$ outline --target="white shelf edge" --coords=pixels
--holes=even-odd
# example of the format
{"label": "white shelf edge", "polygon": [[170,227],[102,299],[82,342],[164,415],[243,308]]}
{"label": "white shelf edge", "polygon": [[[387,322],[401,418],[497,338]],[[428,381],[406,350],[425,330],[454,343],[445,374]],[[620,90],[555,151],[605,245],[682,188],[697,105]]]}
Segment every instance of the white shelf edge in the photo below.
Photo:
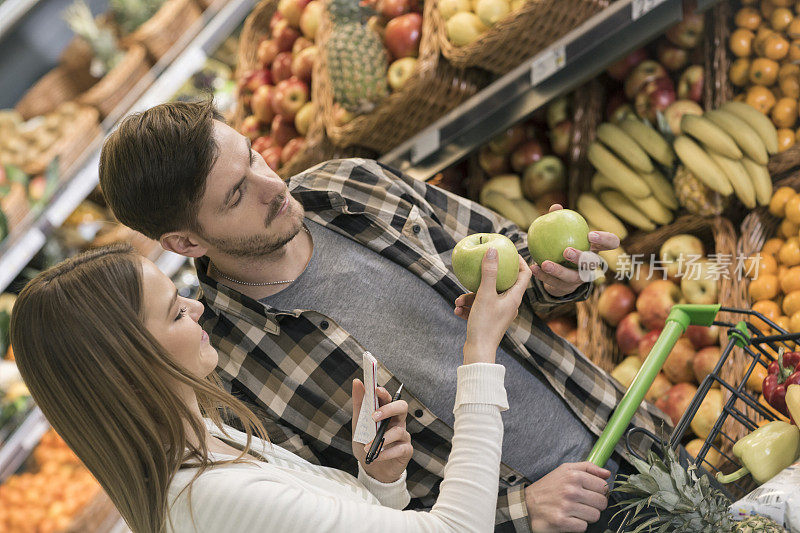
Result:
{"label": "white shelf edge", "polygon": [[0,6],[0,40],[13,29],[17,22],[25,16],[40,0],[5,0]]}

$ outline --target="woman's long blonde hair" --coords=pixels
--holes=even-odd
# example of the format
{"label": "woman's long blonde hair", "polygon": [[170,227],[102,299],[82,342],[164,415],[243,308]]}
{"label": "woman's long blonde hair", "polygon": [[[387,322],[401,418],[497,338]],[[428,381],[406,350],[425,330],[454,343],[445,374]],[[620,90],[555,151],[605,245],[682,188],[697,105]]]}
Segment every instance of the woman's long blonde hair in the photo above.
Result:
{"label": "woman's long blonde hair", "polygon": [[[256,416],[242,403],[223,390],[216,375],[198,380],[174,362],[143,325],[141,259],[130,246],[116,245],[91,251],[65,261],[39,275],[23,289],[14,307],[11,323],[11,340],[21,375],[49,422],[95,476],[134,533],[159,533],[166,530],[169,485],[178,469],[190,457],[200,464],[195,478],[213,463],[208,457],[204,422],[193,417],[170,383],[170,378],[189,385],[196,393],[203,414],[221,426],[219,408],[224,408],[240,419],[247,435],[247,446],[237,460],[241,460],[249,448],[253,433],[265,439],[264,430]],[[188,419],[199,446],[190,445],[184,423]]]}

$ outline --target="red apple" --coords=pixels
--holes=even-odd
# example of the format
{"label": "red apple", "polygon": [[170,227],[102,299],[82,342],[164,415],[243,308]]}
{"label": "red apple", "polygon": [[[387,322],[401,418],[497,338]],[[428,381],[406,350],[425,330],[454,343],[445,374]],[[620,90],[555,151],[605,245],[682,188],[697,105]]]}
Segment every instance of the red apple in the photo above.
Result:
{"label": "red apple", "polygon": [[502,155],[509,155],[525,138],[525,129],[523,124],[517,124],[497,135],[489,141],[488,146],[494,153]]}
{"label": "red apple", "polygon": [[377,0],[375,7],[376,11],[388,19],[395,18],[410,12],[412,9],[412,2],[409,0]]}
{"label": "red apple", "polygon": [[270,34],[274,36],[275,29],[280,21],[285,20],[285,18],[280,12],[276,11],[270,19],[269,26]]}
{"label": "red apple", "polygon": [[251,93],[254,93],[260,86],[272,84],[272,74],[265,68],[245,72],[240,79],[239,85],[241,90]]}
{"label": "red apple", "polygon": [[311,46],[300,51],[292,60],[291,69],[293,76],[306,83],[311,83],[313,68],[318,56],[318,50],[316,46]]}
{"label": "red apple", "polygon": [[276,145],[282,148],[284,146],[292,139],[298,136],[298,133],[294,127],[293,121],[282,115],[276,115],[271,124],[270,133]]}
{"label": "red apple", "polygon": [[413,57],[405,57],[396,60],[389,66],[387,74],[387,81],[392,90],[396,91],[402,88],[411,77],[416,67],[417,59]]}
{"label": "red apple", "polygon": [[686,15],[682,21],[667,30],[665,34],[666,38],[675,45],[688,49],[695,48],[700,42],[704,33],[704,15],[696,12]]}
{"label": "red apple", "polygon": [[677,91],[678,98],[691,100],[699,103],[702,98],[704,82],[704,70],[702,66],[698,65],[692,65],[685,70],[679,79]]}
{"label": "red apple", "polygon": [[259,45],[257,52],[257,59],[262,68],[269,68],[277,55],[280,51],[276,42],[272,39],[264,39]]}
{"label": "red apple", "polygon": [[610,77],[616,80],[621,81],[625,79],[633,68],[635,68],[638,64],[647,59],[647,52],[643,47],[632,52],[623,58],[614,63],[607,68],[607,72]]}
{"label": "red apple", "polygon": [[694,235],[685,233],[675,235],[669,238],[661,244],[659,251],[659,256],[663,265],[666,266],[666,274],[671,279],[678,279],[691,268],[691,264],[698,261],[704,254],[704,246],[702,241]]}
{"label": "red apple", "polygon": [[252,141],[264,134],[264,125],[255,115],[248,115],[243,121],[240,130],[241,133]]}
{"label": "red apple", "polygon": [[659,112],[663,113],[675,100],[676,98],[673,82],[670,77],[662,77],[648,82],[647,82],[635,96],[634,106],[637,114],[641,117],[655,123]]}
{"label": "red apple", "polygon": [[687,50],[676,46],[668,42],[661,41],[658,46],[658,51],[657,53],[659,62],[667,69],[671,71],[675,71],[679,70],[685,66],[689,59],[689,54]]}
{"label": "red apple", "polygon": [[[698,351],[695,356],[693,362],[693,371],[698,383],[702,383],[706,376],[712,373],[721,356],[721,348],[718,346],[708,346]],[[714,386],[719,386],[719,383],[714,382]]]}
{"label": "red apple", "polygon": [[298,137],[288,141],[284,147],[281,152],[281,163],[285,164],[289,161],[305,148],[306,144],[306,141],[304,137]]}
{"label": "red apple", "polygon": [[642,338],[637,347],[637,351],[639,356],[642,360],[646,359],[656,342],[662,330],[654,330],[650,331]]}
{"label": "red apple", "polygon": [[670,388],[666,393],[655,402],[655,406],[665,413],[671,420],[674,426],[677,424],[684,413],[691,403],[698,389],[692,383],[678,383]]}
{"label": "red apple", "polygon": [[395,58],[410,57],[414,57],[418,56],[422,24],[422,17],[417,13],[408,13],[392,19],[386,25],[384,38],[387,48]]}
{"label": "red apple", "polygon": [[282,115],[293,123],[296,113],[308,102],[309,96],[308,84],[295,77],[291,77],[278,83],[272,93],[271,103],[273,111],[278,115]]}
{"label": "red apple", "polygon": [[677,285],[671,281],[658,279],[648,284],[639,295],[636,301],[636,310],[640,313],[643,324],[648,329],[663,329],[665,325],[665,321],[673,305],[683,301],[682,295]]}
{"label": "red apple", "polygon": [[286,19],[277,21],[272,32],[272,36],[276,43],[280,52],[287,52],[291,51],[294,44],[300,35],[298,31],[292,27]]}
{"label": "red apple", "polygon": [[515,149],[511,154],[510,162],[513,170],[518,173],[522,172],[530,165],[542,159],[544,155],[544,149],[539,141],[532,139],[524,142]]}
{"label": "red apple", "polygon": [[637,264],[632,273],[631,271],[628,283],[633,289],[639,295],[644,289],[648,285],[653,281],[662,277],[656,273],[652,273],[649,264],[645,263],[640,265]]}
{"label": "red apple", "polygon": [[261,121],[265,123],[270,122],[273,118],[275,114],[271,104],[275,87],[270,85],[261,85],[253,94],[250,105],[254,115]]}
{"label": "red apple", "polygon": [[655,402],[659,398],[666,394],[672,386],[672,384],[666,377],[663,372],[659,372],[648,390],[646,394],[646,399],[651,402]]}
{"label": "red apple", "polygon": [[37,175],[28,181],[28,196],[30,201],[35,202],[45,200],[45,196],[48,183],[46,178],[42,175]]}
{"label": "red apple", "polygon": [[634,310],[636,297],[631,288],[622,283],[613,283],[606,288],[599,297],[598,304],[598,311],[603,320],[611,326],[617,326],[622,319]]}
{"label": "red apple", "polygon": [[258,138],[253,141],[251,146],[253,150],[260,153],[274,145],[274,140],[268,135],[258,137]]}
{"label": "red apple", "polygon": [[289,52],[280,52],[272,63],[272,77],[275,84],[280,83],[279,82],[287,79],[292,76],[292,54]]}
{"label": "red apple", "polygon": [[648,82],[668,76],[667,72],[661,64],[652,60],[645,60],[634,68],[628,76],[624,85],[624,90],[625,94],[628,99],[633,99]]}
{"label": "red apple", "polygon": [[306,38],[301,36],[293,44],[291,52],[295,56],[305,49],[314,46],[314,43],[310,40]]}
{"label": "red apple", "polygon": [[302,13],[304,9],[309,2],[309,0],[279,0],[277,8],[278,12],[282,14],[290,25],[299,29],[299,24]]}
{"label": "red apple", "polygon": [[489,146],[484,146],[479,149],[478,160],[479,166],[490,176],[495,176],[507,173],[509,169],[506,155],[497,154],[490,149]]}
{"label": "red apple", "polygon": [[282,148],[279,146],[272,146],[260,152],[267,165],[274,171],[277,171],[280,167],[281,156]]}
{"label": "red apple", "polygon": [[569,120],[564,120],[556,125],[550,132],[550,144],[554,154],[562,157],[567,155],[567,153],[571,144],[572,128],[572,122]]}
{"label": "red apple", "polygon": [[690,340],[695,348],[699,350],[708,346],[712,346],[718,344],[720,330],[719,326],[713,325],[709,327],[695,325],[691,325],[687,327],[686,335]]}
{"label": "red apple", "polygon": [[305,37],[313,41],[315,39],[321,17],[324,10],[324,6],[322,0],[313,0],[307,4],[301,15],[299,24],[302,32]]}
{"label": "red apple", "polygon": [[664,115],[672,133],[677,136],[681,134],[681,129],[680,124],[683,116],[686,114],[703,115],[703,108],[697,103],[691,100],[681,99],[674,102],[665,110]]}
{"label": "red apple", "polygon": [[646,334],[646,331],[642,325],[640,313],[632,312],[626,316],[620,321],[616,331],[616,339],[622,353],[626,355],[636,355],[639,343]]}
{"label": "red apple", "polygon": [[693,363],[696,352],[691,342],[687,337],[681,337],[676,342],[669,354],[662,368],[662,370],[669,380],[675,383],[686,382],[690,382],[694,380],[694,376]]}
{"label": "red apple", "polygon": [[575,321],[569,317],[565,316],[561,316],[547,321],[547,326],[557,335],[563,337],[571,330],[575,329]]}
{"label": "red apple", "polygon": [[315,107],[312,102],[308,102],[296,113],[294,123],[296,129],[300,135],[305,136],[308,132],[313,117],[315,112]]}

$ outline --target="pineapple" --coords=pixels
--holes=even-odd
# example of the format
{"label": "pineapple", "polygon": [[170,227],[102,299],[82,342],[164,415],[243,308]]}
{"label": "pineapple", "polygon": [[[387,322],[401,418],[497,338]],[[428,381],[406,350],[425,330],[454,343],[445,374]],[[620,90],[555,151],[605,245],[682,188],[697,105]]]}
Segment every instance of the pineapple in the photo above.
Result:
{"label": "pineapple", "polygon": [[665,533],[670,532],[694,533],[786,533],[783,528],[769,519],[761,516],[752,516],[741,522],[734,522],[727,513],[731,502],[725,495],[711,485],[707,476],[698,476],[696,465],[690,465],[687,470],[680,464],[675,452],[669,446],[661,445],[663,459],[651,451],[647,461],[634,458],[629,459],[640,474],[633,474],[618,482],[614,490],[630,497],[620,503],[620,513],[633,510],[633,520],[626,530],[634,533],[645,532]]}
{"label": "pineapple", "polygon": [[121,59],[123,55],[111,31],[107,28],[99,26],[93,17],[89,8],[83,0],[77,0],[64,10],[64,18],[75,34],[86,40],[90,46],[94,55],[90,67],[90,72],[92,76],[99,78],[112,69]]}
{"label": "pineapple", "polygon": [[126,35],[134,31],[145,22],[151,18],[162,5],[163,0],[109,0],[109,5],[115,21],[121,30],[122,34]]}
{"label": "pineapple", "polygon": [[714,191],[704,184],[682,165],[680,165],[677,170],[673,179],[673,184],[679,203],[683,206],[691,213],[699,215],[720,215],[728,205],[728,199]]}
{"label": "pineapple", "polygon": [[388,56],[379,34],[361,21],[361,9],[357,0],[330,0],[328,6],[332,27],[330,36],[326,44],[328,70],[334,94],[334,99],[347,110],[355,114],[369,113],[388,93],[387,76]]}

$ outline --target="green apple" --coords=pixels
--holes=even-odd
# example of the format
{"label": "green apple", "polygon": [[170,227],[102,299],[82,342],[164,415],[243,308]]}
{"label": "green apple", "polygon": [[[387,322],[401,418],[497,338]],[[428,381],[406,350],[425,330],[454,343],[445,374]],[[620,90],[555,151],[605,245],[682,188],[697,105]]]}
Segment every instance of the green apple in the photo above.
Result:
{"label": "green apple", "polygon": [[467,236],[457,243],[452,252],[452,264],[454,272],[459,281],[471,292],[476,292],[480,285],[482,271],[481,266],[484,255],[489,248],[495,248],[498,253],[498,274],[496,284],[496,292],[502,292],[514,285],[518,276],[519,268],[518,252],[513,242],[504,235],[492,233],[478,233]]}
{"label": "green apple", "polygon": [[588,240],[589,229],[586,220],[577,212],[567,209],[561,209],[541,216],[534,220],[528,231],[528,246],[532,259],[539,265],[548,260],[572,268],[578,268],[575,264],[565,259],[563,253],[567,247],[571,247],[581,251],[589,251],[590,247]]}

